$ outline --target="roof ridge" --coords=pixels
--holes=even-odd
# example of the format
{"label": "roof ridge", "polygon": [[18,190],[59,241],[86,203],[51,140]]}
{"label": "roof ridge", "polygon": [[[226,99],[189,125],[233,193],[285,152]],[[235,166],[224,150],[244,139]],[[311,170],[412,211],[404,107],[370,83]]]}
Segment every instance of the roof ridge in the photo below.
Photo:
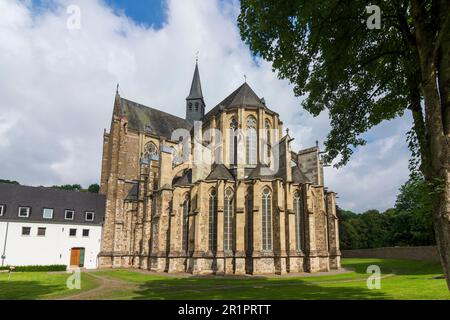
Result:
{"label": "roof ridge", "polygon": [[86,190],[87,191],[79,190],[80,191],[74,190],[70,190],[62,189],[51,186],[34,186],[18,184],[13,184],[0,182],[0,185],[8,186],[13,187],[19,188],[38,189],[44,189],[50,191],[64,193],[69,193],[84,194],[93,195],[97,196],[98,195],[102,195],[99,193],[93,193]]}

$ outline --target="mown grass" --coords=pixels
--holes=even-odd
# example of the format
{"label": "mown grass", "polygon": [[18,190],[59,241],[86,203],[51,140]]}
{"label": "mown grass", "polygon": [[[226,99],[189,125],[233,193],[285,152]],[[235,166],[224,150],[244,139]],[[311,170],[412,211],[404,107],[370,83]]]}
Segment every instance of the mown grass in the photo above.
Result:
{"label": "mown grass", "polygon": [[[201,277],[181,278],[152,275],[126,270],[119,270],[103,271],[96,274],[135,283],[138,289],[118,290],[110,294],[109,299],[172,299],[176,300],[195,299],[353,299],[450,299],[450,294],[443,279],[434,279],[443,273],[439,263],[399,260],[367,259],[343,259],[343,267],[353,268],[355,272],[327,276],[309,277],[286,277],[231,279],[227,277]],[[381,290],[368,290],[367,285],[367,267],[371,265],[378,265],[382,271]]]}
{"label": "mown grass", "polygon": [[34,272],[13,272],[9,278],[9,273],[0,273],[0,300],[32,300],[60,298],[85,291],[91,290],[98,285],[98,281],[88,274],[82,273],[81,276],[81,290],[71,290],[65,285],[70,274],[62,273]]}
{"label": "mown grass", "polygon": [[[157,275],[128,270],[106,270],[95,272],[95,276],[125,281],[123,286],[117,285],[111,290],[100,291],[89,298],[96,299],[133,299],[137,300],[148,299],[160,300],[213,299],[253,299],[257,300],[274,299],[434,299],[450,299],[450,294],[444,280],[435,278],[443,274],[439,263],[399,260],[367,259],[343,259],[343,266],[355,270],[349,273],[311,277],[255,277],[241,278],[198,276],[184,278],[164,275]],[[0,299],[52,299],[80,293],[80,291],[70,291],[66,286],[67,274],[32,273],[14,273],[8,282],[8,274],[0,274]],[[369,276],[366,272],[369,265],[378,265],[382,271],[381,290],[368,290],[366,281]],[[95,288],[99,281],[89,274],[82,274],[82,292]]]}

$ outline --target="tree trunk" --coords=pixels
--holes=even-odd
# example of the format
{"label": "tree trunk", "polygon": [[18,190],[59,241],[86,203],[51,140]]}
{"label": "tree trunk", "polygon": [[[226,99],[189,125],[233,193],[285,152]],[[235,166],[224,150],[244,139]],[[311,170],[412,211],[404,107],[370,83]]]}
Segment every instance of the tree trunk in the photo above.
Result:
{"label": "tree trunk", "polygon": [[450,291],[450,272],[449,274],[450,266],[450,200],[450,172],[447,168],[442,170],[441,175],[441,179],[443,179],[441,186],[444,189],[436,195],[436,199],[433,203],[434,226],[436,237],[436,241],[441,261],[445,274],[448,287]]}
{"label": "tree trunk", "polygon": [[422,88],[425,104],[426,115],[427,137],[429,145],[429,163],[430,170],[424,173],[425,177],[432,187],[433,207],[433,218],[437,245],[447,282],[447,285],[450,291],[450,169],[449,161],[450,159],[450,139],[444,134],[443,123],[439,93],[437,85],[435,69],[431,63],[432,68],[427,68],[424,74],[428,74],[423,83]]}
{"label": "tree trunk", "polygon": [[[430,28],[430,18],[425,7],[420,0],[411,0],[411,12],[415,29],[414,31],[421,72],[421,89],[425,105],[426,138],[429,146],[429,172],[423,172],[427,181],[432,185],[433,218],[437,245],[448,287],[450,291],[450,168],[449,164],[450,158],[450,139],[446,132],[444,123],[447,119],[445,107],[441,100],[438,80],[440,63],[437,55],[438,49],[444,47],[440,41],[446,41],[445,37],[447,30],[442,27],[446,23],[439,19],[442,24],[438,29]],[[434,10],[431,14],[431,20],[435,21],[438,18]],[[446,8],[445,0],[440,8]]]}

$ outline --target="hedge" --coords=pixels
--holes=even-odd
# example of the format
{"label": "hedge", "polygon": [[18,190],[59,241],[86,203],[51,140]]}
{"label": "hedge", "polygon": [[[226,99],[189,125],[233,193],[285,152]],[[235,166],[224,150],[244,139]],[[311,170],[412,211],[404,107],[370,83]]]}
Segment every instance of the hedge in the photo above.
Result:
{"label": "hedge", "polygon": [[[49,265],[47,266],[18,266],[14,268],[13,272],[53,272],[64,271],[68,270],[66,265]],[[0,271],[10,270],[10,266],[5,266],[7,267],[0,267]]]}

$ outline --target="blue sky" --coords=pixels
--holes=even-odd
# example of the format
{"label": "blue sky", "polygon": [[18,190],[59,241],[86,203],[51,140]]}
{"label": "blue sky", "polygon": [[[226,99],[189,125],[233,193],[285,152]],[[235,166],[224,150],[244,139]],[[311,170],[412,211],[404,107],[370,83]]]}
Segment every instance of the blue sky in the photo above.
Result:
{"label": "blue sky", "polygon": [[[136,23],[157,29],[161,28],[166,20],[166,0],[101,0],[104,2],[112,8],[113,8],[116,13],[125,13],[125,15],[134,20]],[[35,10],[41,11],[53,6],[53,0],[32,0],[33,4]]]}
{"label": "blue sky", "polygon": [[156,28],[160,28],[166,20],[165,10],[166,0],[103,0],[108,4],[116,10],[123,11],[127,16],[131,18],[137,23],[155,27]]}

